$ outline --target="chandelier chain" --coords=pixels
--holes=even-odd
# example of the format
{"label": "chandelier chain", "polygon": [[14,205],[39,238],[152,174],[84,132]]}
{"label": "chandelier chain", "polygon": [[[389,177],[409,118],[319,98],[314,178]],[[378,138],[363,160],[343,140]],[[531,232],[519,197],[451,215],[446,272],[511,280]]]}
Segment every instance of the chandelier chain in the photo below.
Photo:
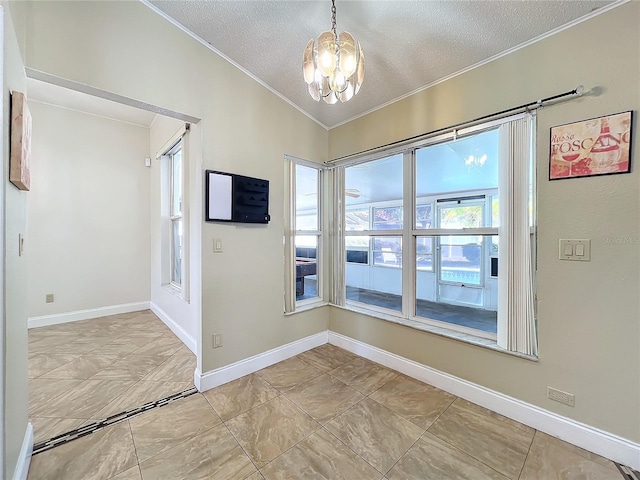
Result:
{"label": "chandelier chain", "polygon": [[332,6],[331,10],[332,16],[331,20],[332,22],[332,31],[335,37],[337,38],[336,24],[336,13],[335,0],[332,0]]}

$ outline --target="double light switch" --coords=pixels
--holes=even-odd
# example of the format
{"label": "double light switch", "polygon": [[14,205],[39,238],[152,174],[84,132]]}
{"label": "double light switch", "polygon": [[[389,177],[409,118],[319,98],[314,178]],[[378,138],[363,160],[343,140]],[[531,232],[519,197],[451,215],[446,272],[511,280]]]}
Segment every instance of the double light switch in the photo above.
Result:
{"label": "double light switch", "polygon": [[560,239],[559,244],[559,259],[563,260],[582,261],[590,261],[590,239]]}

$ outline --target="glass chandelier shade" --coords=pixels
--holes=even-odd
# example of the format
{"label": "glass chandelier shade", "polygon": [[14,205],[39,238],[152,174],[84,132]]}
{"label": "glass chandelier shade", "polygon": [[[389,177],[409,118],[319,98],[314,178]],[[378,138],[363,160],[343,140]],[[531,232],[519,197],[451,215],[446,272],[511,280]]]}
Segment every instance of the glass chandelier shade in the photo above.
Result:
{"label": "glass chandelier shade", "polygon": [[345,103],[358,93],[364,78],[364,54],[358,41],[349,32],[336,33],[335,12],[335,4],[333,1],[332,12],[332,30],[321,33],[317,40],[311,39],[306,46],[303,56],[303,74],[309,93],[314,100],[318,101],[322,98],[327,104],[334,104],[340,101]]}

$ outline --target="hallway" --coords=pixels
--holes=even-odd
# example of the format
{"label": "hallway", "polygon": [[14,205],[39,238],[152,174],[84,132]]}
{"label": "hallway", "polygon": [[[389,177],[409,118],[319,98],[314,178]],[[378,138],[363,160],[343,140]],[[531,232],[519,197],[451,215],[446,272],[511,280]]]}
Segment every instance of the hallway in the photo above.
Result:
{"label": "hallway", "polygon": [[60,434],[126,410],[180,392],[193,386],[196,357],[151,310],[146,310],[88,320],[30,329],[29,334],[29,418],[33,425],[36,444]]}

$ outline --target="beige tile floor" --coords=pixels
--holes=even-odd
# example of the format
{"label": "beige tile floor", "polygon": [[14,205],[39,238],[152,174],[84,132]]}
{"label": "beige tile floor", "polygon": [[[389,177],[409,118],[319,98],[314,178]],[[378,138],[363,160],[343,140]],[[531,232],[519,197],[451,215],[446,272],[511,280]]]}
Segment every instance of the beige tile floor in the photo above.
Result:
{"label": "beige tile floor", "polygon": [[29,329],[29,417],[34,426],[35,443],[40,442],[80,426],[182,391],[193,385],[193,375],[196,365],[195,355],[150,311],[143,311],[33,329]]}
{"label": "beige tile floor", "polygon": [[[430,480],[488,479],[551,480],[555,479],[614,480],[623,478],[611,461],[593,454],[333,346],[327,344],[204,393],[199,393],[102,429],[96,433],[32,457],[29,479],[79,480],[84,479],[151,480],[211,479],[232,480],[312,479],[351,480]],[[165,380],[154,368],[141,379],[115,379],[110,375],[95,381],[131,382],[130,391],[151,374],[155,380]],[[79,389],[88,379],[60,378],[68,391]],[[78,353],[68,351],[49,361],[48,367],[67,360]],[[160,340],[140,355],[153,357],[165,342]],[[52,386],[44,383],[37,398],[41,399]],[[123,371],[117,360],[111,363],[111,372]],[[46,403],[40,400],[39,414],[47,415]],[[178,354],[165,349],[166,361]],[[99,361],[85,362],[88,370]],[[153,365],[153,360],[144,360],[141,365]],[[123,388],[127,385],[113,384],[113,388]]]}

